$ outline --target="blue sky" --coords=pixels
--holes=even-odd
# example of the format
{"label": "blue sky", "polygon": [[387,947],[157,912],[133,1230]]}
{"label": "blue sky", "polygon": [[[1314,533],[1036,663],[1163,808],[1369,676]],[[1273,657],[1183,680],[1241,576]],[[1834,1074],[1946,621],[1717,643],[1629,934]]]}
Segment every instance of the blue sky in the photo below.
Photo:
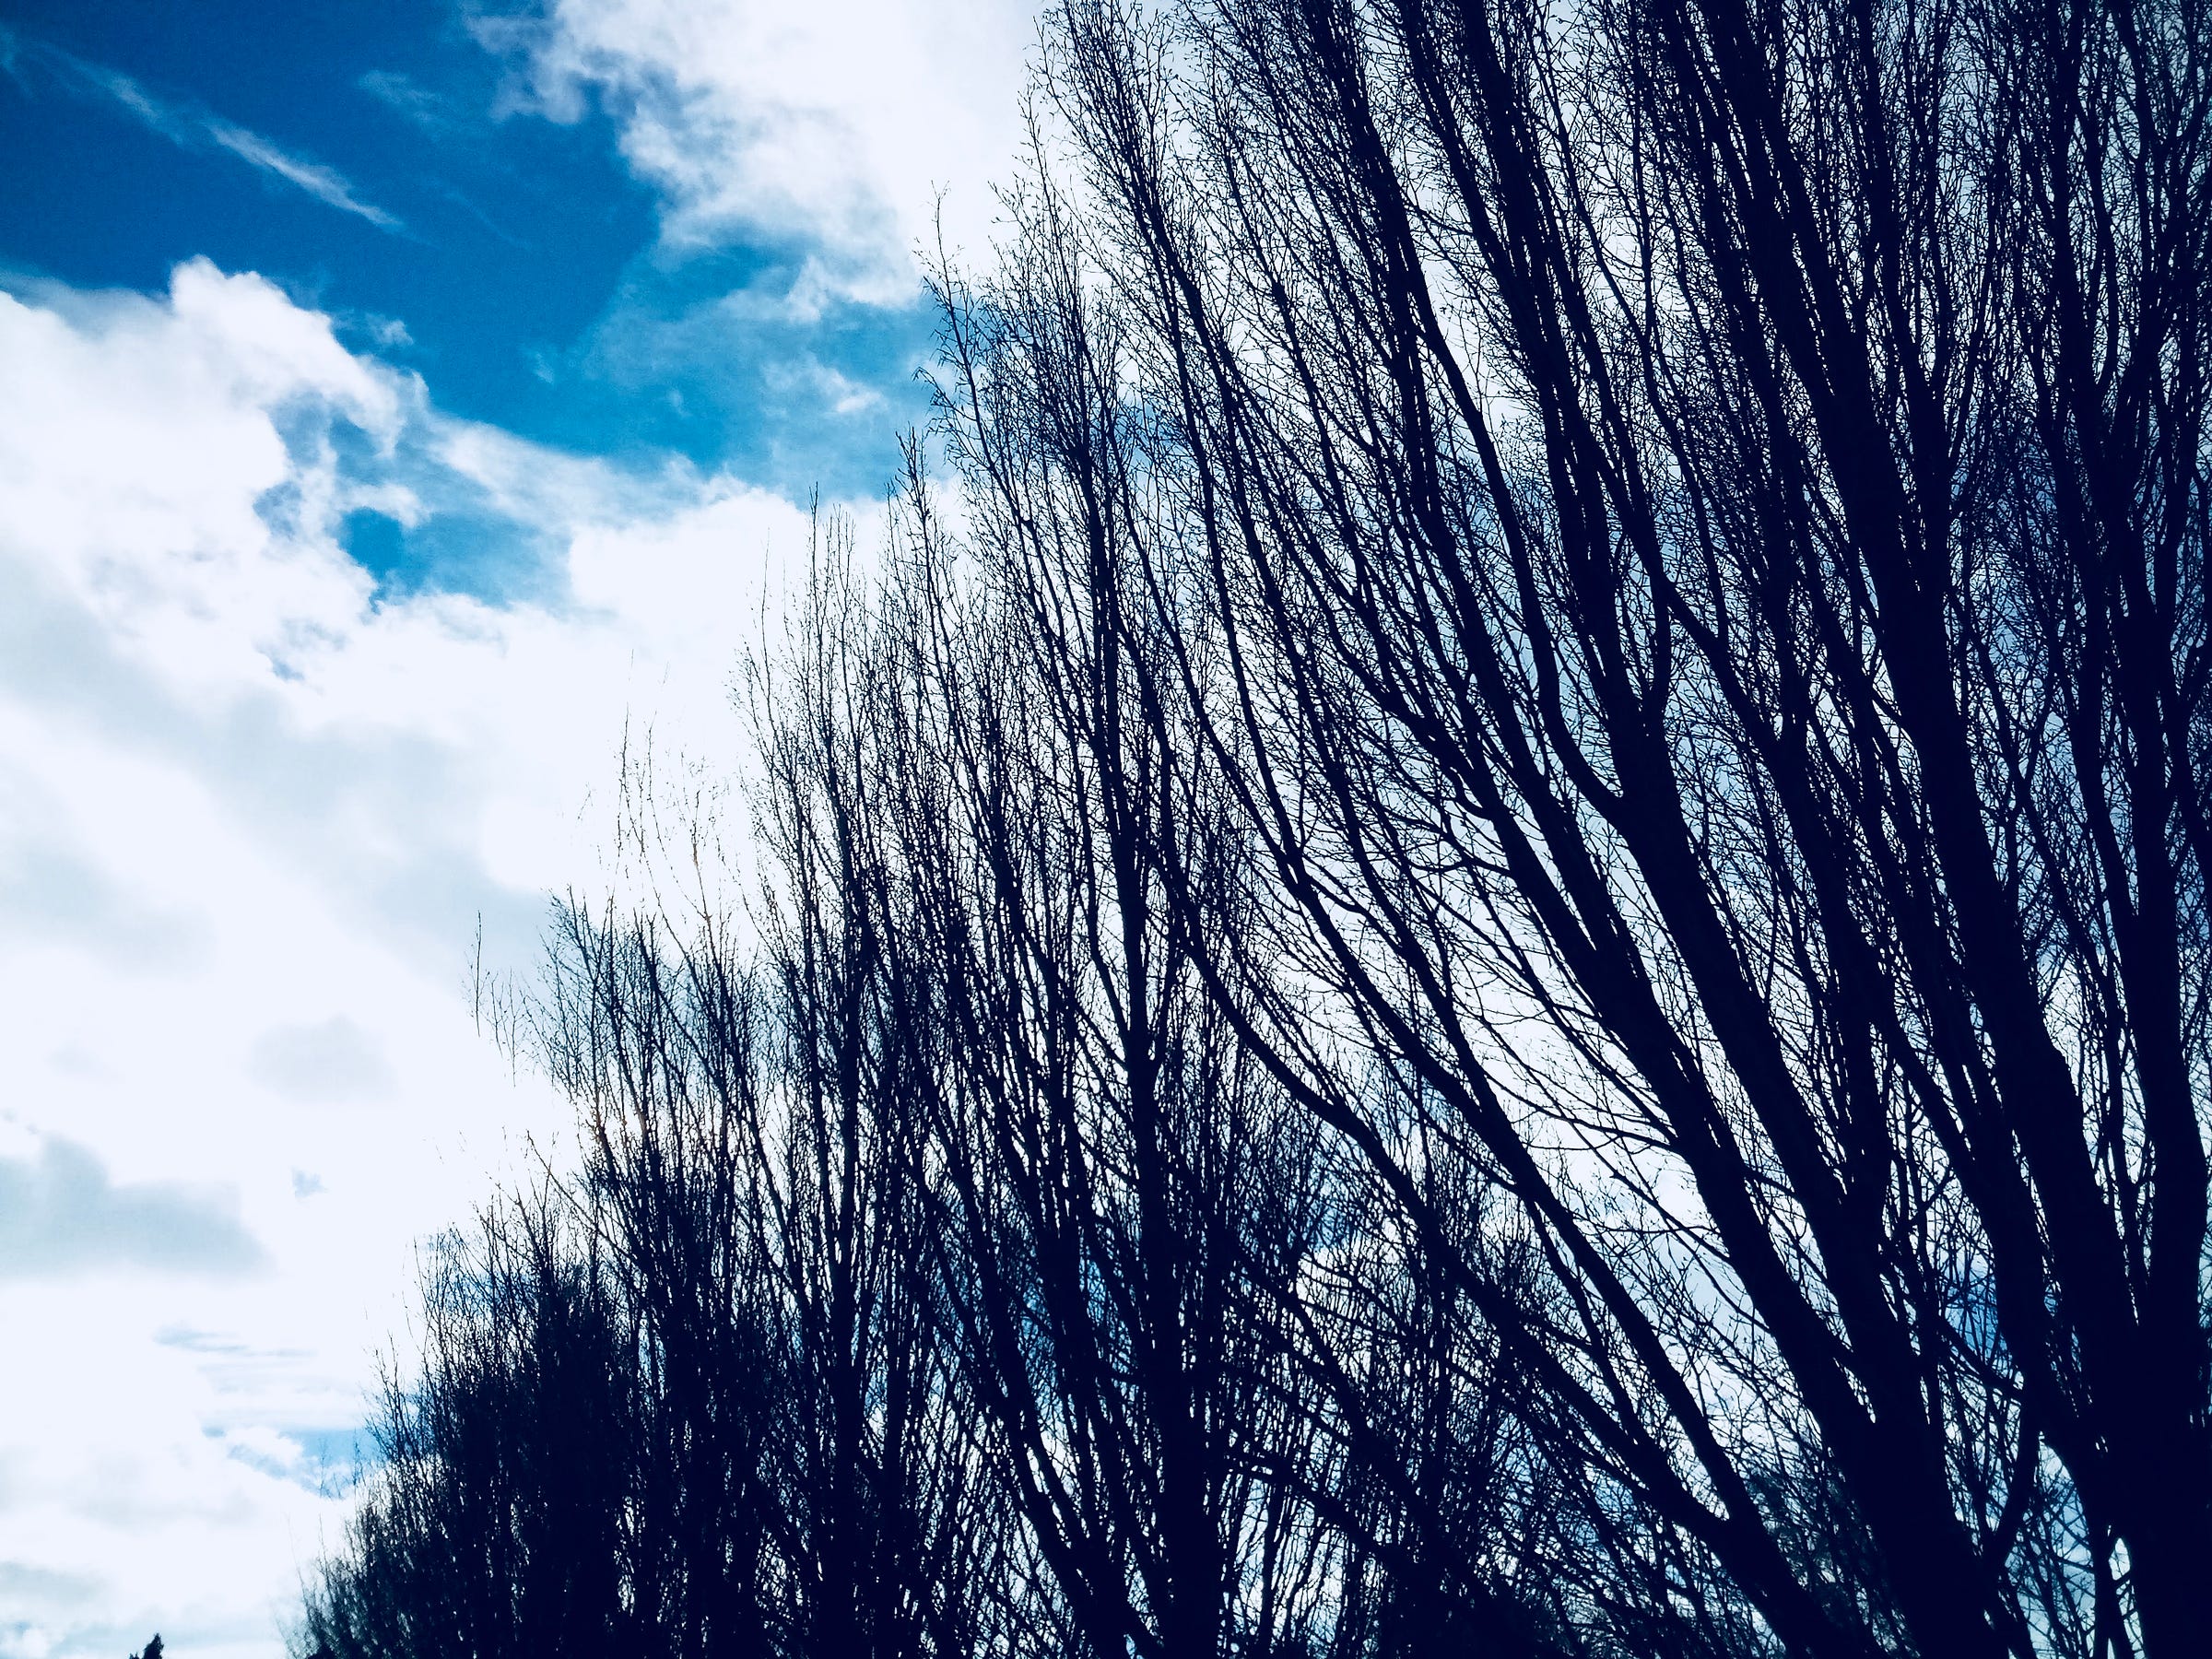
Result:
{"label": "blue sky", "polygon": [[926,413],[914,371],[931,346],[913,246],[936,231],[980,253],[1019,133],[1017,93],[1035,26],[1028,0],[547,0],[531,10],[433,0],[345,5],[10,0],[0,27],[0,1039],[12,1061],[0,1108],[0,1329],[39,1363],[0,1367],[0,1659],[128,1652],[159,1629],[179,1659],[273,1654],[301,1571],[343,1525],[342,1488],[382,1347],[405,1356],[414,1252],[489,1189],[561,1151],[568,1108],[488,1044],[471,1015],[477,930],[493,968],[527,969],[550,891],[635,890],[617,759],[651,749],[671,791],[726,812],[746,738],[727,694],[733,663],[803,572],[814,498],[871,518],[904,429]]}
{"label": "blue sky", "polygon": [[785,302],[819,251],[807,225],[735,221],[706,236],[662,237],[664,194],[624,162],[618,123],[635,99],[626,88],[585,87],[556,109],[531,84],[531,56],[547,31],[542,16],[462,9],[441,0],[300,6],[246,0],[20,0],[9,9],[9,73],[0,87],[0,144],[18,164],[0,203],[0,255],[19,272],[87,287],[156,288],[178,261],[197,254],[228,270],[254,270],[338,322],[341,335],[422,373],[442,408],[543,442],[638,461],[671,453],[793,494],[865,495],[881,487],[896,432],[927,413],[913,371],[929,349],[931,320],[918,292],[840,294],[794,307]]}

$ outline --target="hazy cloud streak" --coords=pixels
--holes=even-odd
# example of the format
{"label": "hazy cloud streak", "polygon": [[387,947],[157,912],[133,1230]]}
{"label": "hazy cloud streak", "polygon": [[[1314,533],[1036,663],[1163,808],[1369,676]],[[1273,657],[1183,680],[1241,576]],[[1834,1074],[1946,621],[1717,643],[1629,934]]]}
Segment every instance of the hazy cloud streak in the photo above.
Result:
{"label": "hazy cloud streak", "polygon": [[362,198],[352,183],[335,170],[289,151],[273,140],[191,104],[162,99],[121,71],[86,60],[59,48],[10,32],[0,34],[0,62],[18,76],[24,61],[43,62],[59,84],[74,93],[100,98],[117,107],[148,130],[192,152],[221,151],[335,209],[354,215],[391,233],[404,233],[406,228],[398,218]]}

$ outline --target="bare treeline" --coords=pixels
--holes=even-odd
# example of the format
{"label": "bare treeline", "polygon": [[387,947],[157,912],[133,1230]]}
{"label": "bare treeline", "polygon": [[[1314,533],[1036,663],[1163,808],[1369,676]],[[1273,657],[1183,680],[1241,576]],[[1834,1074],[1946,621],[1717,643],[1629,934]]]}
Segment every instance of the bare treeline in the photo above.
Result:
{"label": "bare treeline", "polygon": [[992,275],[941,269],[940,426],[910,451],[877,569],[828,546],[788,653],[757,674],[759,900],[737,927],[704,882],[687,907],[562,912],[538,1040],[589,1131],[582,1184],[500,1207],[428,1285],[429,1370],[389,1399],[383,1471],[309,1598],[301,1647],[343,1655],[550,1653],[1093,1655],[2188,1655],[2212,1637],[2212,1349],[2207,1347],[2207,554],[2212,15],[2179,0],[1189,1],[1149,11],[1100,0],[1053,12],[1033,95],[1035,146]]}

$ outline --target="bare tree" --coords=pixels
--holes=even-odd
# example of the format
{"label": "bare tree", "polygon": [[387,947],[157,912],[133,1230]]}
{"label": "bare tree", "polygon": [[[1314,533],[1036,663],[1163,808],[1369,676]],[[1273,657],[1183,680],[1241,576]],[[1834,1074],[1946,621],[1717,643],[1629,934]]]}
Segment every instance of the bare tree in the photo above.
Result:
{"label": "bare tree", "polygon": [[[1090,280],[1069,199],[1046,167],[1007,206],[1021,241],[980,293],[943,270],[942,429],[960,475],[961,534],[947,532],[917,467],[900,498],[913,556],[894,580],[912,616],[914,794],[898,819],[923,831],[907,858],[923,939],[911,971],[947,984],[948,1114],[938,1135],[962,1207],[971,1351],[1017,1453],[1016,1485],[1094,1648],[1153,1652],[1420,1652],[1454,1635],[1527,1653],[1574,1650],[1574,1621],[1536,1590],[1586,1541],[1590,1523],[1506,1410],[1500,1353],[1372,1178],[1262,1066],[1247,1035],[1284,984],[1264,954],[1277,898],[1223,776],[1209,725],[1232,673],[1200,564],[1176,551],[1182,477],[1175,436],[1132,394],[1135,330],[1125,296]],[[1430,1141],[1371,1044],[1354,1042],[1345,1059],[1368,1091],[1369,1126],[1418,1170],[1430,1223],[1484,1254],[1512,1255],[1513,1241],[1481,1238],[1491,1175]],[[1645,1652],[1730,1651],[1644,1619]],[[1178,1573],[1206,1599],[1175,1623]],[[1173,1470],[1194,1513],[1175,1532]],[[1616,1598],[1650,1611],[1650,1584]],[[1178,1443],[1175,1415],[1206,1426]]]}
{"label": "bare tree", "polygon": [[473,1235],[452,1234],[428,1256],[420,1297],[422,1372],[411,1378],[390,1372],[375,1440],[380,1460],[341,1550],[311,1584],[294,1647],[302,1653],[503,1656],[581,1654],[635,1645],[641,1632],[623,1588],[632,1565],[623,1511],[638,1434],[640,1396],[625,1354],[623,1312],[603,1257],[573,1231],[566,1205],[546,1191],[493,1205]]}
{"label": "bare tree", "polygon": [[[425,1287],[424,1370],[392,1382],[379,1425],[383,1456],[348,1539],[311,1588],[298,1651],[353,1659],[382,1655],[622,1650],[644,1654],[907,1659],[987,1650],[1010,1540],[953,1367],[913,1075],[919,1051],[868,922],[872,889],[817,782],[836,761],[814,749],[863,730],[808,728],[798,712],[827,707],[816,682],[764,739],[753,805],[769,901],[748,921],[713,865],[715,820],[697,794],[673,801],[643,754],[625,772],[620,834],[642,895],[627,905],[556,907],[547,973],[525,1007],[531,1054],[578,1108],[582,1166],[536,1196],[488,1210],[479,1250],[445,1255]],[[790,665],[800,675],[834,672],[841,661],[827,585],[794,639]]]}
{"label": "bare tree", "polygon": [[[1180,661],[1148,695],[1157,731],[1198,731],[1275,873],[1271,996],[1215,958],[1217,999],[1284,1088],[1365,1150],[1584,1459],[1676,1550],[1718,1563],[1784,1647],[1807,1653],[2189,1651],[2212,1624],[2205,1271],[2205,655],[2207,38],[2194,7],[1609,0],[1561,7],[1217,0],[1147,17],[1100,3],[1063,8],[1047,53],[1048,127],[1077,229],[1015,264],[1075,249],[1129,323],[1121,400],[1160,438],[1163,459],[1105,509],[1142,524],[1156,618],[1210,594],[1211,629],[1162,628]],[[1379,1057],[1435,1135],[1492,1171],[1556,1291],[1538,1321],[1479,1253],[1453,1247],[1366,1092]],[[1057,394],[1012,364],[982,419],[1017,422]],[[1188,907],[1204,883],[1162,843],[1163,882]]]}
{"label": "bare tree", "polygon": [[2178,1657],[2212,1625],[2212,1343],[2207,1340],[2207,543],[2209,25],[2182,0],[1066,0],[1048,19],[1025,173],[994,272],[940,271],[939,425],[910,445],[878,573],[833,525],[786,649],[752,665],[759,902],[729,904],[705,815],[634,818],[634,843],[676,854],[641,907],[559,910],[538,1056],[580,1107],[588,1158],[566,1208],[504,1208],[480,1252],[429,1285],[430,1365],[386,1410],[387,1468],[309,1601],[308,1636],[335,1654],[500,1651],[556,1637],[655,1652],[1389,1659],[1463,1645],[1520,1655]]}
{"label": "bare tree", "polygon": [[[1318,1216],[1298,1123],[1204,992],[1186,930],[1234,926],[1244,871],[1206,791],[1135,707],[1141,683],[1124,653],[1148,648],[1118,614],[1136,569],[1118,524],[1082,516],[1081,485],[1122,458],[1117,434],[1089,425],[1100,413],[1096,362],[1064,360],[1032,367],[1055,376],[1053,405],[995,464],[1031,470],[1030,534],[999,535],[989,499],[956,550],[918,473],[909,477],[896,646],[906,673],[896,833],[895,976],[940,988],[930,1022],[941,1035],[931,1139],[946,1192],[949,1300],[971,1396],[990,1425],[1001,1489],[1019,1508],[1071,1651],[1176,1659],[1291,1651],[1325,1622],[1329,1537],[1304,1507],[1259,1479],[1261,1449],[1295,1431],[1302,1405],[1255,1310],[1253,1257],[1291,1271]],[[1178,912],[1164,902],[1156,860],[1169,840],[1207,888],[1204,905]],[[1041,273],[1036,302],[1052,303],[1051,274]]]}

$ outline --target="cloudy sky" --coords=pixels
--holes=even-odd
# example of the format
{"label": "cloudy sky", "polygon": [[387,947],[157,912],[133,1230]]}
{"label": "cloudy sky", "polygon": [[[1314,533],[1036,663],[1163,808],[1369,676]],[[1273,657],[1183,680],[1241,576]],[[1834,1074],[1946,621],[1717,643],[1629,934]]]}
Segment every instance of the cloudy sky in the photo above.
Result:
{"label": "cloudy sky", "polygon": [[528,962],[548,891],[599,879],[610,784],[626,732],[711,759],[736,741],[723,687],[762,595],[804,559],[808,497],[866,504],[885,484],[931,336],[912,253],[942,199],[950,237],[979,253],[1017,136],[1016,93],[1034,27],[1025,0],[556,0],[531,11],[460,0],[8,0],[0,23],[0,1657],[124,1653],[159,1630],[177,1659],[270,1653],[303,1569],[335,1532],[380,1347],[402,1348],[414,1250],[559,1135],[566,1112],[476,1032],[470,996],[478,924],[494,966]]}

